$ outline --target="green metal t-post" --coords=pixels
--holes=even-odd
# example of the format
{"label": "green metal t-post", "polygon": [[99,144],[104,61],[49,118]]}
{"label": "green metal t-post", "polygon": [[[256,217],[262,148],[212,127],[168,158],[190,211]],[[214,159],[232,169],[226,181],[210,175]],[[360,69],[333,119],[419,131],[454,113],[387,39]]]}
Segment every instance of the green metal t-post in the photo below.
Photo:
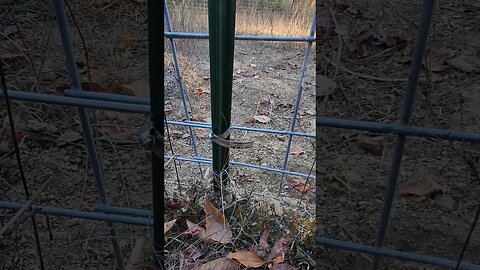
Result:
{"label": "green metal t-post", "polygon": [[[213,134],[219,136],[229,129],[231,122],[232,84],[233,74],[234,46],[235,25],[236,0],[208,0],[209,40],[210,68],[211,92],[211,107],[212,129]],[[229,148],[221,146],[213,142],[213,164],[214,188],[215,192],[219,192],[222,184],[228,184],[229,158]]]}

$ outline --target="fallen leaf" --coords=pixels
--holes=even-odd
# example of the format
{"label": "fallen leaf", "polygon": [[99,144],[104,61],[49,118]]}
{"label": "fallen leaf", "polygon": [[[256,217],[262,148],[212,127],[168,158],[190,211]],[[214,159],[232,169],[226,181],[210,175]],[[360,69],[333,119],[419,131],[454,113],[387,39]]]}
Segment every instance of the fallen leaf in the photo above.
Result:
{"label": "fallen leaf", "polygon": [[272,260],[272,265],[279,265],[277,264],[283,263],[285,258],[284,253],[282,253],[278,255]]}
{"label": "fallen leaf", "polygon": [[272,120],[267,116],[263,115],[255,115],[253,118],[257,121],[264,124],[268,123]]}
{"label": "fallen leaf", "polygon": [[233,259],[237,260],[241,264],[247,267],[251,267],[256,268],[260,267],[265,264],[265,260],[264,262],[260,257],[258,257],[256,253],[248,250],[241,250],[233,253],[229,253],[227,256],[228,259]]}
{"label": "fallen leaf", "polygon": [[297,270],[297,268],[292,266],[287,263],[283,263],[274,265],[273,266],[270,270]]}
{"label": "fallen leaf", "polygon": [[83,82],[82,81],[81,86],[84,91],[89,91],[102,93],[106,93],[110,92],[107,88],[98,83],[94,82]]}
{"label": "fallen leaf", "polygon": [[316,96],[318,97],[322,97],[330,95],[333,93],[336,87],[336,83],[332,80],[327,77],[320,74],[317,74],[316,81],[317,85],[316,86]]}
{"label": "fallen leaf", "polygon": [[194,246],[190,246],[181,252],[180,265],[180,270],[186,270],[191,269],[199,265],[198,259],[201,257],[202,253]]}
{"label": "fallen leaf", "polygon": [[206,197],[205,202],[204,210],[206,214],[206,234],[208,238],[212,240],[223,244],[230,243],[232,239],[232,232],[228,223],[228,222],[221,211],[219,211]]}
{"label": "fallen leaf", "polygon": [[206,263],[191,269],[194,270],[235,270],[240,269],[240,264],[226,257],[223,257]]}
{"label": "fallen leaf", "polygon": [[256,249],[256,253],[262,260],[266,260],[267,259],[270,252],[270,246],[268,243],[268,238],[270,234],[270,231],[267,229],[265,229],[262,234],[259,240],[259,244],[258,245],[255,249]]}
{"label": "fallen leaf", "polygon": [[188,229],[184,232],[181,234],[183,235],[196,237],[197,239],[206,240],[206,232],[204,228],[199,225],[188,220],[186,220],[187,226]]}
{"label": "fallen leaf", "polygon": [[264,95],[260,97],[259,100],[259,104],[264,105],[269,105],[271,102],[271,97],[268,95]]}
{"label": "fallen leaf", "polygon": [[270,234],[270,231],[267,229],[265,229],[262,234],[259,240],[259,247],[266,249],[270,248],[269,244],[268,243],[268,238]]}
{"label": "fallen leaf", "polygon": [[285,254],[289,253],[288,252],[290,243],[294,240],[293,239],[292,237],[282,237],[278,239],[277,240],[275,244],[272,249],[272,251],[270,255],[271,260],[272,259],[276,257],[282,253]]}
{"label": "fallen leaf", "polygon": [[400,38],[397,36],[387,36],[385,40],[385,45],[388,47],[393,47],[400,44],[405,42],[405,40]]}
{"label": "fallen leaf", "polygon": [[292,155],[299,156],[305,153],[300,147],[295,147],[297,148],[293,148],[291,152]]}
{"label": "fallen leaf", "polygon": [[315,190],[309,187],[305,180],[301,179],[295,179],[293,180],[292,181],[292,187],[297,190],[301,192],[306,194],[310,193],[314,195],[315,194]]}
{"label": "fallen leaf", "polygon": [[287,135],[283,135],[277,134],[276,137],[277,139],[283,142],[285,141],[288,136]]}
{"label": "fallen leaf", "polygon": [[410,183],[405,186],[399,190],[399,195],[412,195],[421,197],[425,196],[426,197],[432,196],[442,192],[442,190],[435,179],[431,176],[423,176],[420,180],[413,182]]}
{"label": "fallen leaf", "polygon": [[205,81],[209,81],[210,79],[210,77],[206,76],[207,77],[203,77],[201,78]]}
{"label": "fallen leaf", "polygon": [[370,137],[364,136],[360,136],[357,141],[359,146],[361,149],[374,155],[382,155],[384,150],[385,144],[385,138],[382,136]]}
{"label": "fallen leaf", "polygon": [[66,145],[66,144],[74,142],[82,139],[82,137],[80,133],[76,131],[72,131],[68,130],[65,132],[57,137],[55,141],[58,146]]}
{"label": "fallen leaf", "polygon": [[164,224],[164,234],[165,234],[172,228],[173,228],[174,225],[177,219],[176,219],[169,221],[165,223]]}
{"label": "fallen leaf", "polygon": [[140,80],[134,81],[127,85],[125,86],[128,88],[132,90],[135,96],[142,97],[149,97],[150,95],[150,88],[149,81],[147,80],[142,80],[144,79]]}
{"label": "fallen leaf", "polygon": [[[15,133],[15,140],[19,143],[20,143],[25,139],[27,135],[28,134],[21,130],[16,130]],[[9,127],[6,131],[6,134],[5,134],[8,139],[12,139],[12,133]]]}
{"label": "fallen leaf", "polygon": [[466,72],[471,72],[477,70],[474,65],[473,65],[467,61],[467,59],[463,56],[460,56],[447,60],[447,64],[459,70]]}
{"label": "fallen leaf", "polygon": [[116,80],[115,80],[111,87],[108,90],[108,92],[123,95],[132,96],[136,96],[135,92],[131,89],[124,85],[123,82]]}
{"label": "fallen leaf", "polygon": [[[448,68],[448,65],[446,65],[446,60],[454,56],[454,52],[450,50],[442,49],[427,49],[426,52],[426,57],[423,59],[423,65],[428,67],[429,70],[433,72],[437,72],[442,71]],[[426,58],[426,65],[425,63],[425,59]]]}
{"label": "fallen leaf", "polygon": [[194,94],[198,95],[205,94],[210,94],[210,90],[208,89],[199,88],[195,88],[194,90]]}

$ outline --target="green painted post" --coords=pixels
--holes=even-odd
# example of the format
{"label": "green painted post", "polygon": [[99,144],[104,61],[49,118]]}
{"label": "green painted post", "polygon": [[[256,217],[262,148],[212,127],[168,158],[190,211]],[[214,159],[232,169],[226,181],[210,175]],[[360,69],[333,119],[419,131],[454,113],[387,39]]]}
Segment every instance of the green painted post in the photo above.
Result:
{"label": "green painted post", "polygon": [[[231,122],[232,81],[233,73],[234,45],[236,5],[236,0],[208,0],[209,40],[210,69],[211,91],[211,107],[212,129],[213,134],[219,136],[229,129]],[[213,164],[214,186],[215,192],[219,192],[222,185],[227,184],[229,179],[228,175],[229,169],[229,148],[224,147],[212,142],[213,152]],[[224,139],[229,140],[229,136]]]}

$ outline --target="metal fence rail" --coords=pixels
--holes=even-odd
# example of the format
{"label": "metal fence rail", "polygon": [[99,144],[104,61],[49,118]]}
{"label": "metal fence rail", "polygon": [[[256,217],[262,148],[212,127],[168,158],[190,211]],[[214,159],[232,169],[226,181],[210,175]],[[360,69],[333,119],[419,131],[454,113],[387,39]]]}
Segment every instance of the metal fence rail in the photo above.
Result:
{"label": "metal fence rail", "polygon": [[[64,96],[60,96],[19,91],[12,88],[8,90],[8,97],[14,100],[77,107],[82,127],[90,161],[91,161],[96,185],[99,192],[100,201],[93,212],[37,205],[32,206],[32,211],[39,214],[78,218],[108,222],[110,229],[110,235],[118,268],[125,269],[115,227],[116,223],[144,226],[153,226],[152,212],[148,210],[110,206],[101,162],[97,154],[88,114],[86,109],[101,109],[129,113],[150,114],[150,103],[148,99],[143,98],[82,91],[79,73],[76,67],[76,62],[63,0],[53,0],[56,18],[61,36],[71,88],[65,91]],[[164,38],[169,38],[172,45],[172,55],[174,59],[175,69],[187,121],[183,122],[173,121],[167,121],[168,125],[188,126],[191,136],[192,147],[195,154],[194,158],[180,157],[174,157],[176,160],[201,164],[211,164],[211,159],[199,156],[193,128],[211,128],[210,124],[190,121],[188,111],[188,101],[183,85],[174,39],[180,38],[189,39],[208,39],[208,34],[173,32],[165,0],[165,10],[164,17],[167,27]],[[307,43],[307,47],[297,89],[297,103],[292,118],[292,122],[296,119],[298,112],[300,99],[302,94],[304,77],[311,51],[312,44],[315,40],[314,36],[315,14],[312,23],[312,30],[310,36],[300,37],[254,36],[237,36],[236,40],[303,42]],[[284,174],[313,178],[313,175],[286,170],[291,143],[288,143],[286,151],[287,155],[281,169],[272,168],[241,162],[232,162],[233,165],[242,166]],[[309,138],[314,138],[316,134],[310,134],[299,132],[294,132],[294,123],[289,130],[277,130],[237,126],[231,128],[253,132],[259,132],[269,134],[283,134],[289,136],[289,142],[293,136],[297,136]],[[24,204],[16,202],[0,201],[0,209],[19,210]],[[165,155],[166,160],[172,158]]]}
{"label": "metal fence rail", "polygon": [[[408,84],[406,88],[404,103],[399,124],[390,124],[329,118],[317,116],[316,121],[316,126],[383,133],[397,134],[397,140],[390,168],[388,180],[388,184],[386,192],[376,239],[375,246],[362,245],[354,243],[336,240],[325,237],[316,237],[315,242],[320,245],[330,248],[340,249],[352,251],[359,253],[372,254],[374,258],[371,265],[372,270],[378,269],[380,258],[385,257],[394,258],[407,261],[452,268],[457,266],[457,262],[440,258],[420,255],[383,248],[388,227],[402,156],[406,138],[408,136],[424,137],[442,139],[447,140],[480,143],[480,134],[409,126],[409,121],[412,111],[419,74],[421,70],[423,56],[428,36],[435,0],[424,0],[422,10],[421,19],[416,39]],[[480,265],[464,263],[460,263],[458,269],[471,269],[480,270]]]}

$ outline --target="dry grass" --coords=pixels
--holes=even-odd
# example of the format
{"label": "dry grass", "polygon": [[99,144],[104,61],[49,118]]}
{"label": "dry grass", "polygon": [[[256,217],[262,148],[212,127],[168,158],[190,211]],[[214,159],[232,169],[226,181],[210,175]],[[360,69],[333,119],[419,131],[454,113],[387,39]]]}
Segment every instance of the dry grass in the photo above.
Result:
{"label": "dry grass", "polygon": [[[237,1],[236,32],[240,34],[253,35],[294,36],[308,35],[312,20],[314,9],[314,1],[305,0],[297,1],[291,0],[275,1],[267,2],[259,0],[253,1]],[[172,23],[175,31],[194,32],[208,32],[208,12],[207,1],[195,1],[183,0],[181,1],[170,1],[169,10]]]}

